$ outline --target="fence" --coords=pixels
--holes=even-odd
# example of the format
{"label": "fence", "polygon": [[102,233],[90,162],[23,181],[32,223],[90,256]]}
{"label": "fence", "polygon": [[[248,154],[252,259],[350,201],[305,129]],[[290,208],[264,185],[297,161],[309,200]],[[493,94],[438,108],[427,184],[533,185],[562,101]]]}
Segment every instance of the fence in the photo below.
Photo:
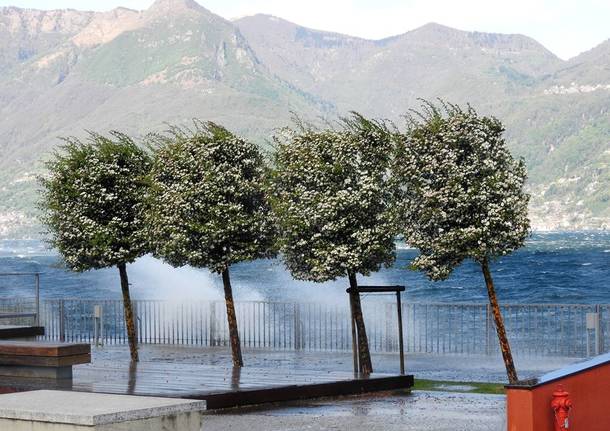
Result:
{"label": "fence", "polygon": [[[527,356],[585,357],[605,352],[610,345],[610,305],[519,305],[503,305],[502,310],[512,349],[516,354]],[[269,302],[237,302],[236,309],[241,340],[244,347],[279,350],[329,351],[349,351],[351,347],[351,332],[348,307],[341,305]],[[440,304],[410,303],[402,305],[405,348],[407,353],[451,354],[468,355],[493,355],[499,353],[495,329],[491,312],[487,304]],[[139,343],[208,346],[228,346],[228,334],[224,302],[178,302],[139,300],[134,302]],[[46,328],[45,339],[110,344],[126,344],[122,302],[118,300],[43,300],[40,306],[40,324]],[[372,352],[398,352],[398,333],[395,303],[364,300],[363,305],[370,347]]]}
{"label": "fence", "polygon": [[0,324],[6,323],[9,319],[12,324],[27,324],[32,323],[32,318],[34,324],[39,324],[40,302],[40,273],[35,272],[33,273],[0,273],[0,289],[10,286],[18,286],[23,287],[28,286],[33,289],[34,296],[31,298],[0,298]]}

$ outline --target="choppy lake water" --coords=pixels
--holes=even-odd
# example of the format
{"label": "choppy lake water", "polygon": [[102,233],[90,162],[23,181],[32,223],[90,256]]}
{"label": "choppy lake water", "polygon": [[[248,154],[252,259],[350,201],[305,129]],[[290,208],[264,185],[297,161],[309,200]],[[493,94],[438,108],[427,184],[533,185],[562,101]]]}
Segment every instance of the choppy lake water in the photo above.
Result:
{"label": "choppy lake water", "polygon": [[[492,268],[500,299],[505,302],[520,303],[610,303],[610,232],[576,232],[572,233],[540,233],[533,235],[524,249],[496,261]],[[120,298],[120,291],[117,269],[108,269],[78,274],[63,270],[60,258],[39,241],[0,241],[0,273],[29,272],[41,272],[41,289],[43,297],[56,298]],[[344,301],[346,279],[321,284],[293,281],[279,260],[263,260],[235,265],[231,270],[236,298],[243,300],[299,301]],[[417,253],[414,249],[398,248],[396,265],[371,276],[359,278],[361,284],[401,284],[407,287],[405,300],[423,302],[485,302],[487,298],[480,268],[474,262],[466,262],[445,282],[430,282],[422,274],[405,269]],[[144,257],[128,267],[133,297],[143,299],[222,299],[222,289],[219,277],[204,270],[189,268],[174,269],[150,257]],[[31,296],[33,291],[32,277],[0,277],[0,297]]]}

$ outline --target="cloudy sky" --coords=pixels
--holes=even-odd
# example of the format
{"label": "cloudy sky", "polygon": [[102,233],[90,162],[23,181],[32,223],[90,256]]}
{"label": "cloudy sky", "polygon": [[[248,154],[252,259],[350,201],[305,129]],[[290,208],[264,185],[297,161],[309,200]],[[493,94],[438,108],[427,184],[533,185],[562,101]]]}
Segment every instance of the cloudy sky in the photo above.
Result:
{"label": "cloudy sky", "polygon": [[[592,48],[610,37],[610,0],[297,0],[197,0],[205,7],[227,19],[258,13],[272,14],[311,28],[334,31],[367,38],[377,39],[405,32],[429,22],[435,22],[464,30],[523,34],[533,37],[559,56],[566,59]],[[45,9],[69,8],[93,10],[107,10],[120,6],[136,9],[146,9],[153,0],[0,0],[0,6],[12,5],[22,7]]]}

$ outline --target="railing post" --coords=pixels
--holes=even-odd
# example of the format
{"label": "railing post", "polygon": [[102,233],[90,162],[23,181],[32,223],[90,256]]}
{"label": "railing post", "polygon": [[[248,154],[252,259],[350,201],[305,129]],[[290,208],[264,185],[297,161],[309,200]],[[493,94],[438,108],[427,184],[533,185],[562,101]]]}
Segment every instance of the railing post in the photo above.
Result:
{"label": "railing post", "polygon": [[599,305],[595,305],[595,320],[594,337],[595,354],[596,356],[600,355],[601,351],[600,350],[600,344],[601,338],[600,340],[601,325],[600,310]]}
{"label": "railing post", "polygon": [[35,302],[36,311],[35,326],[40,326],[40,274],[36,272],[35,277],[35,288],[36,304]]}
{"label": "railing post", "polygon": [[104,346],[103,337],[103,309],[101,305],[94,305],[94,331],[95,347]]}
{"label": "railing post", "polygon": [[295,303],[294,306],[294,345],[296,350],[301,350],[302,348],[301,338],[300,321],[300,308],[299,304]]}
{"label": "railing post", "polygon": [[139,301],[135,300],[133,302],[134,309],[133,307],[135,329],[137,340],[137,344],[140,344],[142,341],[142,330],[141,319],[139,311]]}
{"label": "railing post", "polygon": [[405,361],[404,352],[403,333],[402,310],[402,308],[400,292],[396,292],[397,302],[397,309],[398,331],[399,344],[400,364],[400,374],[403,375],[405,374]]}
{"label": "railing post", "polygon": [[492,351],[491,340],[490,341],[492,330],[492,316],[490,304],[486,304],[486,333],[485,340],[486,355],[491,355]]}
{"label": "railing post", "polygon": [[605,353],[606,349],[606,347],[604,341],[605,337],[604,330],[604,322],[602,318],[603,316],[602,311],[602,307],[601,305],[597,305],[597,314],[599,317],[599,354]]}
{"label": "railing post", "polygon": [[65,311],[64,300],[60,300],[59,303],[59,337],[61,342],[65,342]]}
{"label": "railing post", "polygon": [[209,339],[210,345],[211,347],[215,346],[216,328],[215,329],[216,324],[215,307],[215,302],[211,300],[209,307],[210,307],[209,328]]}
{"label": "railing post", "polygon": [[356,329],[354,317],[354,305],[350,294],[350,319],[351,323],[352,343],[352,350],[353,360],[354,374],[359,374],[359,364],[358,343]]}
{"label": "railing post", "polygon": [[387,302],[386,307],[385,314],[385,332],[386,336],[385,349],[387,353],[391,353],[393,350],[393,340],[391,326],[392,314],[393,316],[392,309],[392,304]]}
{"label": "railing post", "polygon": [[[585,314],[586,322],[586,340],[587,356],[596,356],[600,354],[600,343],[601,339],[600,336],[601,328],[600,309],[598,305],[596,305],[593,312],[589,312]],[[590,344],[591,332],[593,336],[593,352],[591,352],[591,342]]]}

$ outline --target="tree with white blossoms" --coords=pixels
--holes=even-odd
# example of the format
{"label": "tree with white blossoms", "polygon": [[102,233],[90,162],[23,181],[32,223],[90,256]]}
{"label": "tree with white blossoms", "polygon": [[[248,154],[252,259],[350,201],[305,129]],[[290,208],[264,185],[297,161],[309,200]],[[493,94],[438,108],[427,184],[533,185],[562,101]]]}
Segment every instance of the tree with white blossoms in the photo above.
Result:
{"label": "tree with white blossoms", "polygon": [[209,122],[205,123],[197,121],[193,130],[182,128],[174,128],[167,134],[156,137],[157,152],[150,175],[150,197],[148,205],[147,220],[154,255],[177,267],[188,265],[199,268],[205,268],[222,275],[233,362],[236,367],[243,367],[243,362],[229,270],[232,264],[244,261],[273,257],[274,228],[264,191],[266,169],[263,157],[255,145],[236,136],[222,126]]}
{"label": "tree with white blossoms", "polygon": [[39,205],[42,223],[46,226],[49,244],[57,249],[70,269],[79,272],[116,266],[119,270],[126,325],[131,357],[134,362],[139,361],[134,316],[130,295],[126,265],[148,252],[143,223],[143,197],[146,191],[146,178],[150,165],[149,157],[130,137],[118,132],[112,132],[108,137],[92,132],[84,143],[76,138],[65,138],[64,143],[46,164],[49,173],[40,179],[42,187]]}
{"label": "tree with white blossoms", "polygon": [[395,245],[396,225],[394,215],[395,188],[389,173],[393,151],[392,135],[383,124],[368,120],[358,114],[354,114],[344,121],[340,130],[319,130],[300,124],[296,129],[285,129],[275,137],[276,149],[272,171],[270,192],[272,205],[279,230],[279,249],[286,266],[295,279],[322,282],[348,276],[351,289],[350,300],[358,338],[360,371],[366,374],[372,372],[372,367],[356,274],[368,275],[384,266],[389,266],[395,261]]}
{"label": "tree with white blossoms", "polygon": [[527,173],[524,161],[514,159],[507,148],[503,137],[504,127],[498,119],[479,115],[470,107],[463,109],[455,105],[444,104],[440,107],[424,102],[423,112],[411,117],[411,124],[401,146],[397,164],[403,191],[404,238],[407,243],[419,249],[420,254],[412,263],[412,268],[424,271],[431,280],[445,280],[465,259],[473,259],[481,268],[485,282],[509,382],[514,383],[518,380],[489,265],[494,259],[508,254],[523,246],[530,232],[528,209],[529,196],[524,190]]}

